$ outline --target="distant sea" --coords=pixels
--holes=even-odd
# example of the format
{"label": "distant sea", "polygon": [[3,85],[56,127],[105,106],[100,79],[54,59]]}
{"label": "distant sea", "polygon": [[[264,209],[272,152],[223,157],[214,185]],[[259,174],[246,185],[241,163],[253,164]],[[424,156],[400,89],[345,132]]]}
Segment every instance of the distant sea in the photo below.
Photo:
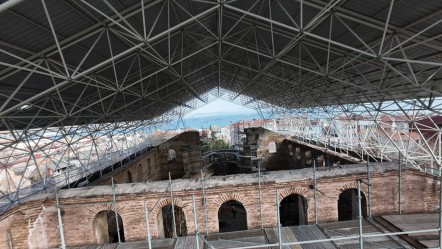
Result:
{"label": "distant sea", "polygon": [[[243,114],[231,114],[233,115],[225,114],[221,114],[208,116],[204,115],[184,117],[184,121],[187,128],[199,129],[203,129],[210,128],[210,126],[217,126],[221,128],[242,120],[246,120],[261,119],[258,113],[247,113]],[[178,120],[174,120],[171,124],[171,128],[177,127],[177,122],[179,125],[179,128],[183,128],[182,121],[178,122]]]}

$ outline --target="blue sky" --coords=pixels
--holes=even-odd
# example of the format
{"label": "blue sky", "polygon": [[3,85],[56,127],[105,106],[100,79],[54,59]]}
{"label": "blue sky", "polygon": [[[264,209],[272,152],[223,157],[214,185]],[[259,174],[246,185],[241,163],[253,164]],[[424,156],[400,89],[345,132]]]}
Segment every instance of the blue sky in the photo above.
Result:
{"label": "blue sky", "polygon": [[[259,115],[255,110],[230,102],[221,99],[217,99],[205,105],[200,108],[193,111],[185,115],[184,118],[187,127],[194,128],[194,129],[207,128],[214,125],[220,127],[228,126],[233,122],[241,120],[246,120],[259,119]],[[176,126],[177,120],[171,123]],[[180,127],[183,124],[179,124]]]}
{"label": "blue sky", "polygon": [[257,112],[254,110],[246,107],[230,102],[221,99],[217,99],[205,105],[200,108],[193,111],[185,115],[185,118],[199,116],[197,117],[206,116],[230,115],[243,114],[254,114]]}

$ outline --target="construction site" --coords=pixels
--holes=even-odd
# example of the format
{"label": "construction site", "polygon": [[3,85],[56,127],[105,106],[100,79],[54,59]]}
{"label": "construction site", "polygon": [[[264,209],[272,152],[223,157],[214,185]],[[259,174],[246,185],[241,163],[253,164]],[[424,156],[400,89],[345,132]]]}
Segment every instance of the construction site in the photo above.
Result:
{"label": "construction site", "polygon": [[[442,0],[389,0],[375,1],[353,0],[80,0],[0,0],[0,248],[122,249],[127,248],[162,249],[343,248],[442,248]],[[256,111],[260,119],[231,121],[219,134],[212,129],[195,129],[186,125],[186,115],[217,100],[224,100]],[[228,147],[220,149],[213,145],[218,136],[225,140]]]}

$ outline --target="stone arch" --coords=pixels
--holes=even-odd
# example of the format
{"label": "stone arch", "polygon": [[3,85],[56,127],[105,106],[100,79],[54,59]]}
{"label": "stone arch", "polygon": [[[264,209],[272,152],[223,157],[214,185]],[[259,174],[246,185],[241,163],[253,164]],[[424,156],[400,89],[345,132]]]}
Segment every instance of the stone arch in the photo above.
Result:
{"label": "stone arch", "polygon": [[[160,200],[153,210],[150,212],[152,216],[156,216],[161,209],[163,207],[171,204],[171,202],[170,198],[166,198],[161,200]],[[173,202],[175,206],[177,206],[183,209],[183,210],[187,210],[187,205],[179,198],[174,198]],[[188,218],[187,217],[191,217],[193,215],[185,214],[186,215],[186,222]]]}
{"label": "stone arch", "polygon": [[280,201],[286,197],[293,194],[301,195],[302,196],[307,200],[311,199],[309,197],[308,191],[309,193],[309,189],[297,187],[292,187],[294,188],[290,188],[279,190],[278,193],[278,197]]}
{"label": "stone arch", "polygon": [[[98,212],[106,210],[115,210],[114,205],[112,204],[101,204],[103,205],[98,205],[90,207],[85,211],[89,214],[89,216],[88,220],[92,222],[93,218]],[[122,216],[123,220],[124,221],[126,217],[125,205],[118,205],[117,203],[117,210],[118,214]]]}
{"label": "stone arch", "polygon": [[239,231],[248,229],[247,222],[247,211],[242,203],[234,200],[230,200],[223,203],[218,210],[218,224],[219,232],[228,232]]}
{"label": "stone arch", "polygon": [[[358,197],[359,193],[357,188],[347,188],[339,194],[337,202],[338,220],[339,221],[353,220],[359,218],[359,207],[358,203],[359,203]],[[361,195],[361,207],[362,215],[365,219],[367,216],[367,200],[366,196],[363,191],[360,191]]]}
{"label": "stone arch", "polygon": [[299,196],[301,197],[303,208],[302,206],[303,214],[301,215],[305,216],[302,218],[303,222],[301,223],[305,223],[308,224],[309,220],[309,214],[310,212],[314,212],[314,210],[310,210],[309,207],[311,203],[312,198],[310,198],[309,189],[297,187],[292,187],[294,188],[289,188],[280,190],[278,191],[278,195],[280,206],[280,212],[282,207],[281,203],[289,197],[294,196]]}
{"label": "stone arch", "polygon": [[[93,232],[94,232],[97,244],[117,243],[118,241],[125,242],[124,235],[124,224],[122,219],[120,215],[116,213],[112,210],[104,210],[97,213],[93,220]],[[117,222],[118,219],[118,224]]]}
{"label": "stone arch", "polygon": [[[346,190],[349,189],[358,189],[358,185],[357,180],[350,182],[343,185],[339,188],[337,190],[337,199],[338,199],[340,194]],[[361,182],[361,191],[367,198],[368,194],[368,186],[366,184],[362,184]]]}
{"label": "stone arch", "polygon": [[128,169],[126,173],[127,175],[127,181],[128,183],[132,183],[133,181],[133,176],[131,171],[129,170]]}
{"label": "stone arch", "polygon": [[171,149],[169,149],[168,152],[168,161],[170,162],[176,160],[177,154],[175,150]]}
{"label": "stone arch", "polygon": [[[159,238],[163,231],[160,231],[160,228],[163,229],[158,225],[160,221],[158,221],[158,217],[160,213],[165,206],[171,205],[171,201],[170,198],[166,198],[168,199],[163,199],[158,202],[158,203],[151,212],[150,215],[154,220],[154,225],[156,228],[157,234]],[[192,231],[190,226],[188,225],[193,224],[191,220],[193,216],[191,212],[193,212],[191,208],[192,207],[187,207],[190,205],[185,204],[182,200],[178,198],[174,198],[173,201],[173,205],[176,207],[180,208],[183,212],[185,222],[187,227],[187,232]]]}
{"label": "stone arch", "polygon": [[[111,212],[115,214],[115,209],[113,205],[111,204],[103,204],[105,205],[100,205],[92,207],[93,208],[88,208],[86,212],[89,214],[87,219],[90,223],[90,227],[92,228],[92,240],[97,242],[98,243],[109,243],[105,241],[100,241],[97,236],[96,225],[97,215],[105,213],[107,211]],[[124,210],[124,206],[123,206],[118,207],[117,205],[117,214],[119,219],[119,223],[122,222],[119,225],[120,229],[120,235],[122,239],[123,242],[124,240],[124,225],[126,221],[126,214]],[[104,219],[104,214],[102,218],[100,219]],[[103,238],[101,239],[105,239],[107,238]]]}
{"label": "stone arch", "polygon": [[272,154],[277,153],[277,145],[275,141],[271,141],[269,142],[267,147],[268,147],[269,154]]}
{"label": "stone arch", "polygon": [[217,213],[219,209],[222,204],[227,201],[237,201],[241,203],[246,209],[247,211],[247,204],[245,199],[243,195],[235,193],[227,193],[229,194],[224,194],[220,196],[219,197],[217,200],[215,200],[213,205],[217,207],[216,210]]}
{"label": "stone arch", "polygon": [[236,201],[240,203],[244,208],[246,213],[247,227],[248,228],[250,227],[249,223],[251,220],[251,216],[254,210],[250,207],[250,203],[245,199],[243,195],[236,193],[227,193],[229,194],[225,194],[221,195],[209,205],[212,207],[207,207],[208,210],[213,210],[208,213],[207,214],[209,220],[214,223],[218,228],[219,221],[218,217],[218,213],[221,207],[225,202],[232,201]]}
{"label": "stone arch", "polygon": [[143,167],[141,163],[139,163],[137,167],[137,177],[139,182],[143,182],[144,181],[143,172]]}

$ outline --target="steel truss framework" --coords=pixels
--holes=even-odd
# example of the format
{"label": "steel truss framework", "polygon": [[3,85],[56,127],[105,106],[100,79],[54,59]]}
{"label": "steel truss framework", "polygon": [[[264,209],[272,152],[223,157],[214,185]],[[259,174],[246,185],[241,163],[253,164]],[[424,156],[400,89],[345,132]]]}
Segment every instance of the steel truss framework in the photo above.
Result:
{"label": "steel truss framework", "polygon": [[[415,163],[422,159],[437,167],[441,165],[439,124],[431,118],[430,124],[420,125],[418,121],[441,113],[442,43],[442,2],[430,0],[375,1],[355,0],[265,0],[251,1],[229,0],[135,0],[131,1],[111,0],[63,0],[20,1],[11,0],[0,4],[0,129],[2,133],[0,148],[0,187],[4,208],[36,190],[45,190],[74,181],[87,174],[119,160],[126,155],[152,144],[153,135],[147,135],[146,130],[177,117],[216,98],[224,98],[258,110],[262,114],[296,116],[331,124],[335,128],[316,136],[306,130],[311,124],[294,117],[290,123],[290,133],[303,139],[312,138],[325,144],[338,143],[330,137],[341,137],[340,147],[360,148],[359,152],[387,159],[395,159],[394,150]],[[354,123],[362,120],[367,122],[363,137]],[[409,129],[397,128],[397,123],[409,123]],[[355,134],[356,138],[348,139],[348,134]],[[436,132],[428,137],[428,130]]]}

